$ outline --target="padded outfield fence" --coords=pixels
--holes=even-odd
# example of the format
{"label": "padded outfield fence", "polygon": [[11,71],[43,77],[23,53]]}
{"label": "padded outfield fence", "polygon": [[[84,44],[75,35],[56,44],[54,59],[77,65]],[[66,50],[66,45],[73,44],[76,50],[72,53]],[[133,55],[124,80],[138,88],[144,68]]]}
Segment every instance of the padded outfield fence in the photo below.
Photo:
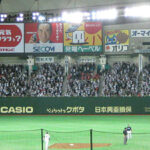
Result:
{"label": "padded outfield fence", "polygon": [[65,115],[91,115],[110,114],[150,114],[150,98],[148,97],[54,97],[56,98],[50,97],[40,97],[36,98],[28,97],[11,97],[7,98],[0,98],[0,115],[14,115],[18,114],[25,115]]}
{"label": "padded outfield fence", "polygon": [[[114,150],[113,147],[116,149],[124,149],[123,140],[123,136],[122,132],[107,132],[91,130],[78,131],[70,132],[63,132],[51,131],[42,129],[38,129],[36,130],[32,130],[12,131],[0,131],[0,150],[45,150],[44,136],[47,131],[48,131],[51,137],[49,145],[49,149],[59,150],[74,149],[90,149],[88,150],[103,149]],[[131,147],[131,149],[128,146],[128,150],[134,149],[132,147],[136,147],[136,150],[148,150],[150,147],[149,138],[150,140],[150,133],[133,133],[133,137],[128,142],[128,143]]]}

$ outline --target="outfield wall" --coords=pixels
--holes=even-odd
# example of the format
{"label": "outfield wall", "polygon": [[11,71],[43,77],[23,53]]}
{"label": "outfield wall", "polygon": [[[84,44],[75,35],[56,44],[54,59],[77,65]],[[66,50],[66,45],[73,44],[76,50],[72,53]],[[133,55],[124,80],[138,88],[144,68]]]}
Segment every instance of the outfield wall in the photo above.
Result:
{"label": "outfield wall", "polygon": [[98,97],[95,98],[91,97],[86,98],[84,97],[77,97],[69,98],[71,97],[51,98],[46,97],[34,98],[29,97],[31,98],[24,97],[26,98],[0,98],[0,115],[14,114],[45,115],[60,115],[64,114],[69,115],[74,114],[81,115],[85,114],[89,115],[110,114],[150,114],[150,97],[145,97],[141,98],[137,97],[132,97],[128,98],[122,97],[112,97],[114,98]]}

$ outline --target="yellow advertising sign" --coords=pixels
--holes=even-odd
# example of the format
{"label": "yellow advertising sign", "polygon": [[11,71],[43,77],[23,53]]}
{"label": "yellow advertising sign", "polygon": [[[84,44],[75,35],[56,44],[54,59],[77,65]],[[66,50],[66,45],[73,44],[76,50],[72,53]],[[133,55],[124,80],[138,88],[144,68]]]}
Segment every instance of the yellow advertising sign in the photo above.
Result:
{"label": "yellow advertising sign", "polygon": [[105,31],[105,45],[114,45],[118,44],[123,45],[129,45],[129,31],[127,30],[108,30],[110,31]]}
{"label": "yellow advertising sign", "polygon": [[64,23],[64,46],[98,46],[102,45],[102,24],[99,22],[87,22],[79,24]]}

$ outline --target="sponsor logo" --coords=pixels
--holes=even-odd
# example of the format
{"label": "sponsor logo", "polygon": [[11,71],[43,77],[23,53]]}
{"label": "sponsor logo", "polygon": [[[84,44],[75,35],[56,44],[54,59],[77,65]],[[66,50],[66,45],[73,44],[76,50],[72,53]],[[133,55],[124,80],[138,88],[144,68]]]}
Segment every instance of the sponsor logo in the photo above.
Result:
{"label": "sponsor logo", "polygon": [[16,114],[29,114],[33,113],[33,109],[34,111],[33,107],[29,106],[25,107],[18,106],[18,107],[9,106],[11,107],[6,106],[2,106],[1,108],[0,106],[0,113],[3,114],[9,114],[9,113],[13,114],[11,113]]}
{"label": "sponsor logo", "polygon": [[128,50],[128,45],[106,45],[105,48],[105,52],[124,52]]}
{"label": "sponsor logo", "polygon": [[150,112],[150,107],[145,107],[144,110],[145,108],[145,112]]}
{"label": "sponsor logo", "polygon": [[37,47],[33,47],[33,52],[37,53],[41,52],[40,53],[42,52],[47,53],[51,52],[55,52],[55,47],[53,46],[35,46]]}
{"label": "sponsor logo", "polygon": [[16,49],[12,48],[0,48],[0,51],[3,52],[12,52]]}

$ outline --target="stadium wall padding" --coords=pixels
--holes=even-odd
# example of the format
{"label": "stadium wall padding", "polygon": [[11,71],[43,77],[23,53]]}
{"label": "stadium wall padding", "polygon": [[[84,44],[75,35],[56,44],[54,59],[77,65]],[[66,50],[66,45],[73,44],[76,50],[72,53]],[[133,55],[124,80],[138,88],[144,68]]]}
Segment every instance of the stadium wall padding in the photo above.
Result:
{"label": "stadium wall padding", "polygon": [[26,114],[33,115],[85,115],[89,115],[110,114],[150,114],[150,97],[115,97],[111,98],[107,97],[72,97],[74,98],[68,97],[62,97],[56,98],[50,97],[42,97],[36,98],[28,97],[20,98],[18,97],[14,98],[10,97],[8,98],[0,98],[0,115]]}

